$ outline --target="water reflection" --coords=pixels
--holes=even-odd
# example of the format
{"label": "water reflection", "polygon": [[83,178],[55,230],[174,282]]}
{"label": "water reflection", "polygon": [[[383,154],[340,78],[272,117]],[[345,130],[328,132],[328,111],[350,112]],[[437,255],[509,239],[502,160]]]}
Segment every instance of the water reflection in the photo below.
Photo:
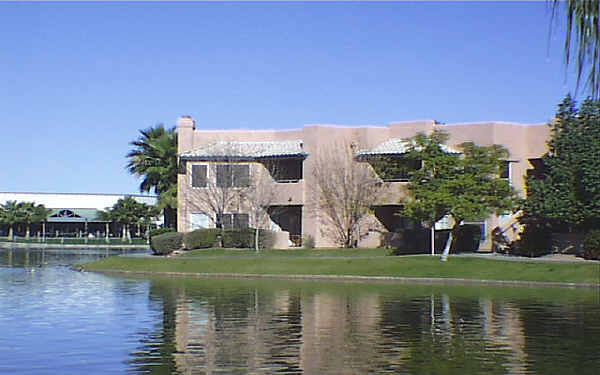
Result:
{"label": "water reflection", "polygon": [[598,290],[415,285],[214,279],[133,278],[72,271],[64,265],[87,261],[116,253],[105,251],[0,250],[0,374],[79,374],[83,373],[222,374],[398,374],[596,374],[600,364],[600,307]]}
{"label": "water reflection", "polygon": [[596,291],[558,290],[542,290],[542,296],[534,289],[512,288],[512,297],[501,288],[449,288],[429,286],[407,286],[348,284],[332,284],[222,280],[156,280],[151,283],[151,295],[163,298],[165,310],[161,338],[172,337],[172,345],[163,344],[161,354],[168,354],[169,361],[163,361],[164,368],[181,374],[247,374],[300,374],[430,373],[491,374],[560,373],[595,374],[600,365],[600,353],[589,348],[600,348],[600,317]]}

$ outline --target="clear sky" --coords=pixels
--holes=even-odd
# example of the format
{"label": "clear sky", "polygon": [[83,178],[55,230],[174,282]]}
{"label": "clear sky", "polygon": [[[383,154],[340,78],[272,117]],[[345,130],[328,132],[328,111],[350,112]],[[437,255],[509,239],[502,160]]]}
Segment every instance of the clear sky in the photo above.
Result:
{"label": "clear sky", "polygon": [[551,118],[563,97],[574,90],[574,78],[564,70],[562,49],[563,37],[562,18],[555,22],[551,32],[551,8],[545,1],[538,2],[430,3],[411,2],[355,3],[252,3],[0,3],[0,191],[112,193],[137,193],[139,182],[125,170],[129,142],[137,138],[140,130],[161,123],[173,127],[180,115],[192,115],[199,129],[291,129],[317,123],[348,125],[383,125],[395,121],[433,119],[447,123],[493,120],[543,124]]}

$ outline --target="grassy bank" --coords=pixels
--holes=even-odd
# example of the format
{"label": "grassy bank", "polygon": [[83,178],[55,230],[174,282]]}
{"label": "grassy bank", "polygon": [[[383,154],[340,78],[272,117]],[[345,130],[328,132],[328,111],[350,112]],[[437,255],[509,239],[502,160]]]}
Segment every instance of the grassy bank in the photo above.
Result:
{"label": "grassy bank", "polygon": [[574,264],[503,261],[477,258],[457,257],[452,258],[446,263],[440,262],[439,257],[415,256],[406,256],[398,257],[384,256],[387,252],[383,250],[333,250],[265,251],[257,255],[250,251],[204,250],[186,253],[182,256],[169,258],[160,257],[150,258],[111,257],[81,266],[84,270],[95,271],[123,271],[169,273],[178,273],[274,275],[374,276],[429,278],[448,278],[513,281],[575,283],[598,284],[600,279],[600,266],[596,264]]}

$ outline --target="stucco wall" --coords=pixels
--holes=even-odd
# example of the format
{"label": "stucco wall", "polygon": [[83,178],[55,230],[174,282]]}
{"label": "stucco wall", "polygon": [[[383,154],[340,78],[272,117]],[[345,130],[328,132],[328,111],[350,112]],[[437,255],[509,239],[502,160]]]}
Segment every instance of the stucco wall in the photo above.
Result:
{"label": "stucco wall", "polygon": [[[279,187],[281,195],[281,203],[303,204],[302,221],[303,234],[313,236],[317,247],[336,246],[325,234],[326,230],[319,218],[320,213],[309,204],[312,198],[314,182],[313,170],[317,160],[331,150],[339,150],[352,144],[358,150],[373,148],[391,138],[409,138],[420,132],[428,133],[434,129],[442,129],[450,134],[448,145],[454,146],[467,141],[472,141],[479,145],[501,144],[510,151],[511,171],[510,182],[521,195],[525,195],[524,181],[523,177],[531,166],[527,159],[541,157],[546,151],[546,143],[550,135],[550,128],[543,124],[523,124],[503,122],[493,122],[454,124],[437,124],[431,120],[391,123],[386,126],[344,126],[321,124],[307,125],[300,129],[292,130],[266,130],[262,131],[250,130],[231,130],[225,131],[203,130],[201,125],[196,125],[191,118],[183,117],[178,121],[179,143],[179,153],[190,151],[198,147],[218,141],[270,141],[303,140],[303,149],[308,155],[303,164],[304,178],[297,184],[283,184]],[[386,188],[386,194],[382,194],[382,203],[397,203],[403,192],[404,183],[394,183]],[[486,223],[488,233],[498,224],[506,225],[510,231],[509,236],[514,237],[519,229],[513,229],[514,218],[505,218],[501,222],[496,218],[489,218]],[[189,207],[192,203],[180,198],[179,221],[179,230],[185,230],[188,225]],[[180,197],[185,197],[190,185],[186,175],[179,175],[179,189]],[[371,246],[375,242],[371,235],[366,243]],[[371,217],[370,221],[377,220]]]}

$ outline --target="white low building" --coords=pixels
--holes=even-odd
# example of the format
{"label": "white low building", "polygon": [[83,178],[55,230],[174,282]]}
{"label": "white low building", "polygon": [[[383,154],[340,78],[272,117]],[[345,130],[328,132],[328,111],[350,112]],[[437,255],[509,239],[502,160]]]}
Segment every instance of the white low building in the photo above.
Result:
{"label": "white low building", "polygon": [[[32,202],[43,205],[51,211],[44,226],[33,228],[32,234],[43,231],[44,235],[55,236],[63,235],[78,236],[83,234],[105,236],[107,232],[112,235],[118,235],[119,229],[115,223],[106,222],[99,218],[99,212],[109,209],[121,199],[132,197],[137,201],[149,205],[156,205],[158,196],[145,194],[103,194],[81,193],[46,193],[24,192],[0,192],[0,205],[8,201],[25,202]],[[6,225],[0,225],[0,235],[6,235]],[[23,225],[16,227],[17,233],[24,231]],[[156,224],[162,225],[162,216]]]}

